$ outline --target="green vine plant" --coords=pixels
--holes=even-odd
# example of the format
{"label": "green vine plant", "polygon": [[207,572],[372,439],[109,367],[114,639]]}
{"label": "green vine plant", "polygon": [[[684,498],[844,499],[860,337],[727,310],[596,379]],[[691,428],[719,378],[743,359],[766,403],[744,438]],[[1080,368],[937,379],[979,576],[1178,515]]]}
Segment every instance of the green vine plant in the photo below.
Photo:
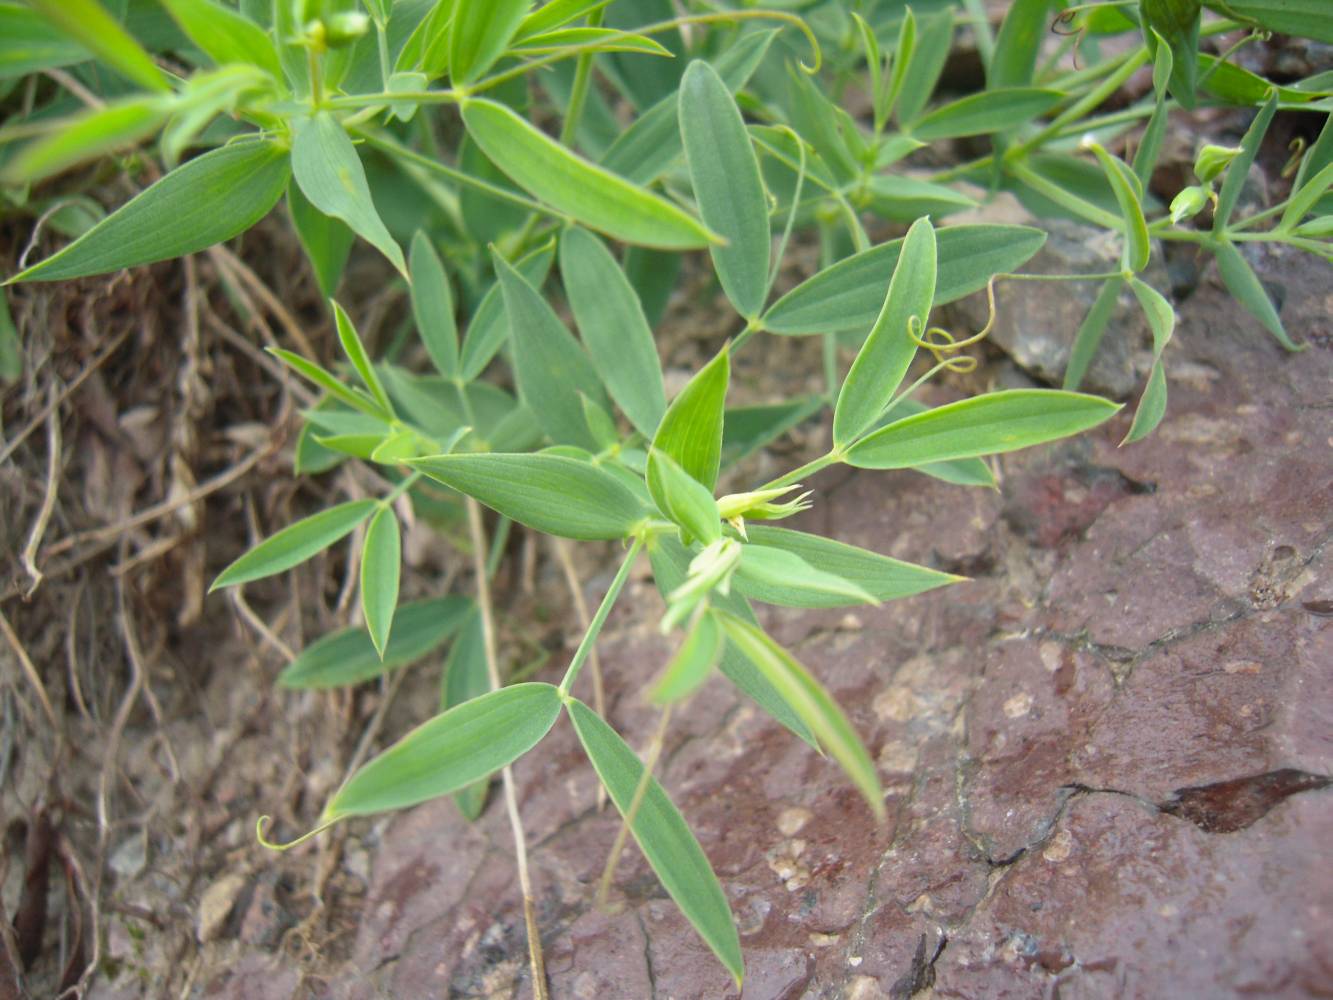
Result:
{"label": "green vine plant", "polygon": [[[8,207],[73,240],[6,283],[66,280],[184,256],[239,236],[282,202],[328,303],[342,358],[335,366],[283,345],[269,350],[320,393],[303,413],[295,469],[316,476],[352,459],[372,465],[387,487],[380,496],[338,503],[273,533],[218,574],[215,591],[283,573],[350,536],[359,539],[361,625],[313,641],[278,676],[287,689],[331,689],[375,679],[448,647],[438,713],[352,773],[307,835],[280,845],[259,820],[261,843],[290,848],[335,823],[451,795],[468,818],[480,815],[498,773],[511,826],[536,995],[547,994],[523,829],[509,767],[566,717],[624,825],[597,893],[604,899],[622,846],[631,835],[677,905],[739,985],[744,967],[735,921],[705,854],[653,771],[672,711],[717,672],[794,735],[837,761],[881,825],[884,798],[872,759],[833,697],[760,623],[754,603],[809,609],[882,603],[956,583],[960,578],[779,524],[819,501],[802,483],[827,466],[916,471],[962,486],[996,486],[988,458],[1094,429],[1121,406],[1078,391],[1122,289],[1132,290],[1153,332],[1153,365],[1124,440],[1146,438],[1167,413],[1163,353],[1176,322],[1169,298],[1142,278],[1156,240],[1190,241],[1212,253],[1232,294],[1291,350],[1295,345],[1237,244],[1272,241],[1330,258],[1333,125],[1301,151],[1287,199],[1237,220],[1240,188],[1278,109],[1330,112],[1333,79],[1280,87],[1200,48],[1200,40],[1238,29],[1293,30],[1333,42],[1333,17],[1321,1],[1152,2],[1087,5],[1015,0],[995,33],[975,2],[794,2],[769,10],[656,0],[183,0],[0,0],[0,81],[14,110],[0,131],[0,193]],[[620,544],[622,563],[559,682],[506,676],[490,586],[513,523],[561,539]],[[997,280],[1096,280],[1101,290],[1077,334],[1063,388],[995,391],[929,408],[913,396],[930,378],[975,367],[967,352],[992,328]],[[603,625],[642,556],[667,604],[660,630],[674,651],[662,673],[641,683],[662,716],[644,761],[606,721],[593,655]],[[736,317],[733,335],[669,402],[654,333],[686,252],[701,251]],[[1120,266],[1101,275],[1022,275],[1046,234],[1030,225],[937,224],[1000,189],[1014,192],[1041,213],[1070,215],[1119,235]],[[733,358],[759,336],[816,336],[823,342],[824,391],[761,406],[727,406]],[[1258,108],[1240,147],[1202,149],[1192,184],[1164,208],[1146,193],[1171,111],[1207,102]],[[383,255],[410,299],[410,320],[387,344],[367,345],[337,295],[357,238]],[[472,590],[400,603],[403,516],[441,529],[472,559]],[[154,140],[166,173],[109,215],[82,193],[49,196],[46,182]],[[827,410],[832,430],[824,454],[765,483],[720,495],[721,472]],[[970,29],[988,76],[984,92],[941,102],[933,97],[956,32]],[[958,139],[988,141],[990,153],[924,177],[902,169],[917,149]],[[990,319],[968,336],[930,322],[939,307],[985,289]],[[775,296],[790,237],[800,232],[819,242],[819,271]],[[1125,109],[1098,111],[1133,75],[1151,64],[1153,94]],[[871,99],[864,121],[843,108],[840,91],[857,80]],[[909,224],[904,236],[873,242],[872,224]],[[576,337],[552,304],[557,286],[572,315]],[[1101,54],[1106,39],[1132,33],[1136,43]],[[1063,26],[1054,52],[1042,48],[1057,17]],[[634,110],[628,126],[613,111],[612,98]],[[935,363],[908,381],[922,352]]]}

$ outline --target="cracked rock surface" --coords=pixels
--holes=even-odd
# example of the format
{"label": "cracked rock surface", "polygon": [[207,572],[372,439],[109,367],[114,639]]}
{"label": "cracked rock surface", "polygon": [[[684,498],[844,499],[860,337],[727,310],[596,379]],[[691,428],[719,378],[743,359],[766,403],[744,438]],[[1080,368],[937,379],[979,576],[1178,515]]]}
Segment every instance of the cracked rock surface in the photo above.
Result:
{"label": "cracked rock surface", "polygon": [[[1333,427],[1328,344],[1287,355],[1219,291],[1207,284],[1185,306],[1168,361],[1171,399],[1166,422],[1146,444],[1120,449],[1128,412],[1090,437],[1004,459],[1001,491],[968,491],[916,476],[829,471],[815,480],[817,503],[803,526],[885,553],[969,574],[971,582],[905,601],[846,611],[763,613],[767,626],[832,690],[878,762],[890,819],[881,829],[834,764],[813,753],[716,678],[675,716],[658,773],[714,863],[738,922],[747,966],[744,1000],[812,998],[1333,997],[1333,791],[1325,787],[1333,770]],[[529,997],[522,914],[503,811],[496,803],[472,826],[444,799],[391,820],[372,855],[371,887],[350,962],[328,978],[326,995],[343,998]],[[553,998],[728,998],[738,993],[632,847],[620,861],[611,915],[594,910],[591,897],[619,824],[612,810],[597,812],[595,780],[566,721],[516,767]],[[637,693],[666,661],[651,581],[634,580],[603,635],[610,721],[636,748],[646,745],[656,720]],[[256,954],[239,963],[223,995],[251,996],[272,958]]]}

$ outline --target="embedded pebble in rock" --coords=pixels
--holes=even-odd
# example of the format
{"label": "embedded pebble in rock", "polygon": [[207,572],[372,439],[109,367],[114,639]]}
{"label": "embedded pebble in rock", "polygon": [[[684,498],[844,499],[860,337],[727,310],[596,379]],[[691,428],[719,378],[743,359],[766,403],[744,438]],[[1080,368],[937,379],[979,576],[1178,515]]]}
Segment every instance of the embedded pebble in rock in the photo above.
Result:
{"label": "embedded pebble in rock", "polygon": [[[1003,458],[1001,491],[969,491],[916,476],[829,470],[813,478],[816,506],[793,525],[972,577],[966,584],[855,612],[860,627],[848,628],[844,611],[760,611],[763,621],[835,695],[880,768],[888,820],[882,827],[841,772],[714,679],[676,716],[657,772],[714,865],[737,920],[747,967],[744,1000],[876,1000],[909,997],[1297,997],[1326,995],[1333,978],[1333,868],[1326,861],[1333,834],[1333,743],[1333,562],[1328,405],[1333,353],[1326,336],[1301,355],[1287,354],[1208,278],[1184,304],[1169,363],[1170,409],[1154,438],[1121,449],[1130,413],[1078,440]],[[523,918],[504,810],[497,801],[472,825],[444,798],[395,817],[370,850],[370,886],[346,966],[328,971],[325,988],[332,998],[530,997]],[[594,910],[595,887],[620,824],[614,810],[597,811],[586,757],[563,722],[516,769],[552,997],[736,1000],[740,993],[632,846],[618,866],[612,916]],[[610,720],[636,749],[648,744],[657,715],[638,698],[647,668],[667,656],[647,604],[614,612],[601,641]],[[213,996],[268,996],[239,975]]]}
{"label": "embedded pebble in rock", "polygon": [[202,895],[196,914],[195,927],[196,937],[200,943],[206,943],[219,936],[247,882],[245,876],[235,873],[229,873],[224,875],[209,885]]}

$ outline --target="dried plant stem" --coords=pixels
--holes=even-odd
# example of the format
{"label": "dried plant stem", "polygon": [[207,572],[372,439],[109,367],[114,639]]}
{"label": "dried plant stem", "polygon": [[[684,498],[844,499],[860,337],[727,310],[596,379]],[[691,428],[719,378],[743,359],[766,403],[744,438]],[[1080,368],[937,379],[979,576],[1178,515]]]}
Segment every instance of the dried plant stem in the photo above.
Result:
{"label": "dried plant stem", "polygon": [[[535,1000],[549,1000],[544,964],[527,861],[525,833],[519,812],[512,769],[507,765],[501,772],[506,806],[515,847],[516,862],[522,896]],[[472,544],[478,603],[480,611],[486,663],[491,690],[497,690],[502,686],[499,673],[490,585],[486,566],[488,549],[481,508],[477,501],[468,497],[467,508]]]}
{"label": "dried plant stem", "polygon": [[653,772],[662,750],[671,712],[671,705],[667,704],[662,711],[658,725],[646,754],[642,773],[607,860],[599,885],[595,901],[596,908],[605,910],[614,874],[635,818],[652,779]]}
{"label": "dried plant stem", "polygon": [[58,738],[61,731],[60,724],[41,679],[40,675],[6,616],[0,611],[0,630],[11,647],[28,681],[32,687],[55,734]]}
{"label": "dried plant stem", "polygon": [[29,577],[29,584],[24,595],[25,600],[31,596],[43,580],[43,575],[36,563],[37,553],[54,510],[58,490],[62,457],[62,442],[59,407],[56,403],[59,392],[54,382],[51,387],[52,404],[48,416],[48,454],[46,486],[39,512],[33,524],[21,556],[22,565]]}

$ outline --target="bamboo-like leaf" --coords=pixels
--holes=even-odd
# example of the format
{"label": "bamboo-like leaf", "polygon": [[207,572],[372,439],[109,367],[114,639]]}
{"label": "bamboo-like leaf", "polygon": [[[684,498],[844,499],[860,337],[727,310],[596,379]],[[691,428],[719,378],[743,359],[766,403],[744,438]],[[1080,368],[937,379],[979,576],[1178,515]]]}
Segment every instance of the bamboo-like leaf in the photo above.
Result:
{"label": "bamboo-like leaf", "polygon": [[[982,458],[966,458],[949,461],[926,463],[912,467],[915,471],[955,485],[995,488],[997,483],[990,467]],[[874,426],[876,429],[906,416],[927,411],[931,408],[912,399],[900,397],[892,402]]]}
{"label": "bamboo-like leaf", "polygon": [[384,422],[389,421],[392,417],[390,412],[383,410],[378,402],[372,399],[360,390],[347,387],[323,368],[290,351],[277,348],[267,348],[268,352],[281,360],[312,382],[325,390],[330,396],[363,413]]}
{"label": "bamboo-like leaf", "polygon": [[1142,206],[1142,188],[1137,176],[1122,160],[1105,150],[1100,144],[1094,142],[1089,144],[1101,165],[1114,193],[1123,223],[1125,243],[1122,258],[1122,267],[1134,272],[1142,271],[1149,262],[1151,250],[1150,239]]}
{"label": "bamboo-like leaf", "polygon": [[267,33],[242,13],[213,0],[159,0],[190,40],[218,66],[237,63],[257,66],[279,81],[284,79],[277,51]]}
{"label": "bamboo-like leaf", "polygon": [[580,228],[570,228],[560,240],[560,268],[573,313],[593,366],[617,405],[639,432],[651,440],[666,409],[662,373],[653,337],[636,292],[601,240]]}
{"label": "bamboo-like leaf", "polygon": [[397,515],[390,506],[384,506],[372,518],[366,533],[362,554],[360,581],[361,603],[368,633],[377,652],[383,657],[388,644],[398,600],[401,565],[401,539]]}
{"label": "bamboo-like leaf", "polygon": [[415,729],[357,771],[326,806],[321,820],[326,823],[350,816],[363,815],[405,808],[460,789],[503,768],[531,749],[547,734],[561,712],[560,696],[555,687],[544,683],[521,683],[492,692],[449,709]]}
{"label": "bamboo-like leaf", "polygon": [[287,205],[296,234],[311,263],[322,294],[327,300],[335,295],[345,267],[355,235],[349,227],[339,219],[326,215],[311,205],[296,183],[290,181],[287,186]]}
{"label": "bamboo-like leaf", "polygon": [[620,52],[659,56],[671,58],[673,53],[648,36],[609,28],[591,27],[575,27],[556,30],[529,37],[513,46],[515,54],[534,55],[551,54],[573,49],[569,55],[605,52]]}
{"label": "bamboo-like leaf", "polygon": [[723,633],[714,616],[705,611],[694,624],[679,648],[649,692],[649,699],[658,704],[665,704],[680,700],[691,694],[706,680],[722,654],[723,646]]}
{"label": "bamboo-like leaf", "polygon": [[549,0],[530,13],[526,15],[512,40],[516,44],[537,35],[557,29],[606,6],[611,0]]}
{"label": "bamboo-like leaf", "polygon": [[[509,337],[509,325],[500,283],[498,279],[482,298],[469,323],[463,342],[460,359],[463,380],[469,382],[475,381]],[[547,242],[519,259],[514,267],[534,289],[541,290],[555,255],[554,243]]]}
{"label": "bamboo-like leaf", "polygon": [[874,112],[878,130],[894,113],[905,84],[916,46],[917,24],[914,14],[910,7],[905,7],[892,58],[891,71],[883,82],[882,92],[874,97],[875,108]]}
{"label": "bamboo-like leaf", "polygon": [[767,202],[754,150],[737,106],[725,82],[709,64],[698,60],[691,63],[682,79],[679,92],[679,122],[691,180],[703,222],[728,242],[710,247],[710,255],[723,290],[737,311],[747,319],[758,316],[767,294],[771,236]]}
{"label": "bamboo-like leaf", "polygon": [[[744,971],[738,933],[725,896],[704,853],[680,813],[655,779],[649,776],[648,785],[629,826],[646,859],[684,915],[740,986]],[[577,700],[570,700],[569,714],[583,747],[618,810],[626,817],[643,774],[643,765],[625,741],[593,711]]]}
{"label": "bamboo-like leaf", "polygon": [[163,92],[171,90],[167,79],[148,53],[97,0],[25,0],[28,4],[70,37],[75,39],[102,61],[130,80],[149,90]]}
{"label": "bamboo-like leaf", "polygon": [[947,186],[917,179],[895,175],[878,174],[870,178],[867,188],[867,208],[881,218],[895,221],[910,222],[924,216],[939,218],[946,215],[975,208],[978,203],[968,196]]}
{"label": "bamboo-like leaf", "polygon": [[396,72],[420,72],[430,80],[434,80],[449,72],[449,56],[450,26],[457,0],[435,0],[428,12],[418,23],[403,45],[395,61],[394,68]]}
{"label": "bamboo-like leaf", "polygon": [[712,361],[693,376],[690,381],[671,404],[662,420],[652,443],[653,448],[675,460],[687,474],[711,491],[715,488],[719,471],[726,395],[730,376],[729,349],[725,346]]}
{"label": "bamboo-like leaf", "polygon": [[1173,58],[1170,47],[1159,43],[1154,60],[1153,76],[1156,99],[1153,111],[1132,161],[1132,168],[1140,190],[1148,186],[1154,168],[1158,160],[1170,110],[1167,100],[1167,83],[1172,72]]}
{"label": "bamboo-like leaf", "polygon": [[376,403],[383,412],[392,415],[393,409],[383,385],[373,366],[356,330],[350,319],[340,304],[335,301],[331,303],[335,318],[336,328],[341,347],[352,366]]}
{"label": "bamboo-like leaf", "polygon": [[92,53],[35,11],[13,0],[6,0],[0,4],[0,48],[0,79],[10,79],[86,61],[92,58]]}
{"label": "bamboo-like leaf", "polygon": [[628,243],[671,249],[691,249],[705,246],[719,239],[691,216],[666,200],[582,158],[545,135],[506,106],[484,99],[470,99],[462,108],[467,131],[487,155],[524,190],[583,225]]}
{"label": "bamboo-like leaf", "polygon": [[833,427],[834,443],[840,448],[849,444],[874,423],[897,390],[916,353],[917,345],[912,338],[914,323],[918,337],[924,333],[936,289],[937,258],[935,233],[928,219],[922,217],[914,223],[905,238],[879,315],[844,380],[836,403]]}
{"label": "bamboo-like leaf", "polygon": [[887,819],[882,790],[873,762],[845,715],[825,689],[786,651],[757,626],[724,612],[719,612],[719,618],[728,636],[762,672],[810,728],[824,748],[832,755],[865,798],[880,823]]}
{"label": "bamboo-like leaf", "polygon": [[1241,305],[1249,312],[1286,348],[1293,351],[1302,349],[1287,334],[1277,311],[1258,277],[1237,248],[1230,241],[1221,240],[1211,246],[1216,259],[1219,273],[1226,287]]}
{"label": "bamboo-like leaf", "polygon": [[298,119],[293,123],[292,166],[295,179],[310,202],[323,213],[342,220],[361,237],[381,251],[404,277],[409,276],[402,252],[381,219],[372,199],[363,166],[352,142],[341,124],[327,112],[320,112],[309,118]]}
{"label": "bamboo-like leaf", "polygon": [[[478,609],[474,606],[460,628],[458,635],[452,645],[445,665],[442,689],[441,710],[446,710],[483,695],[489,690],[489,675],[481,617]],[[455,802],[462,814],[471,821],[475,821],[483,810],[490,784],[489,778],[478,781],[454,793]]]}
{"label": "bamboo-like leaf", "polygon": [[897,105],[897,120],[904,125],[913,122],[920,114],[936,87],[950,51],[954,28],[954,12],[945,8],[917,21],[912,54],[904,72]]}
{"label": "bamboo-like leaf", "polygon": [[1328,163],[1311,176],[1301,187],[1293,192],[1283,213],[1278,228],[1285,231],[1293,230],[1315,206],[1333,184],[1333,163]]}
{"label": "bamboo-like leaf", "polygon": [[217,577],[209,588],[210,592],[224,587],[238,585],[277,574],[302,563],[349,534],[379,506],[378,501],[368,499],[342,503],[300,520],[270,536],[232,563]]}
{"label": "bamboo-like leaf", "polygon": [[169,110],[160,96],[130,98],[87,110],[64,120],[59,127],[25,146],[0,172],[0,181],[12,184],[35,183],[75,165],[132,145],[156,131],[168,117]]}
{"label": "bamboo-like leaf", "polygon": [[1106,279],[1077,332],[1065,373],[1062,388],[1068,391],[1078,390],[1094,357],[1124,285],[1124,278],[1117,275]]}
{"label": "bamboo-like leaf", "polygon": [[1121,445],[1139,441],[1152,432],[1164,416],[1167,403],[1167,386],[1162,358],[1164,350],[1171,337],[1175,322],[1175,314],[1170,302],[1158,291],[1138,279],[1131,279],[1130,285],[1146,317],[1153,336],[1153,364],[1148,381],[1132,421],[1130,429]]}
{"label": "bamboo-like leaf", "polygon": [[1196,66],[1199,42],[1201,5],[1199,0],[1140,0],[1139,11],[1149,52],[1163,44],[1171,50],[1170,90],[1184,108],[1193,108],[1195,104]]}
{"label": "bamboo-like leaf", "polygon": [[[883,304],[883,293],[897,265],[903,242],[900,238],[866,250],[824,269],[784,295],[767,310],[762,320],[764,329],[774,333],[798,335],[868,329],[873,324]],[[1046,238],[1044,232],[1030,227],[999,225],[960,225],[936,230],[937,270],[935,305],[945,304],[985,287],[991,275],[1017,269],[1040,249]]]}
{"label": "bamboo-like leaf", "polygon": [[294,689],[326,689],[359,683],[420,660],[446,642],[462,627],[474,610],[474,604],[468,599],[457,595],[406,603],[397,609],[392,633],[381,658],[364,627],[349,627],[326,635],[307,646],[277,678],[281,686]]}
{"label": "bamboo-like leaf", "polygon": [[1051,5],[1050,0],[1015,0],[1005,14],[998,33],[987,74],[988,89],[1028,86],[1032,81],[1037,57],[1043,40],[1047,34],[1047,18]]}
{"label": "bamboo-like leaf", "polygon": [[541,422],[552,442],[596,447],[589,433],[580,398],[580,393],[599,405],[604,405],[605,395],[600,381],[586,353],[555,314],[551,307],[521,275],[497,253],[492,254],[509,320],[515,374],[520,396]]}
{"label": "bamboo-like leaf", "polygon": [[1260,145],[1275,114],[1277,103],[1277,94],[1272,94],[1255,116],[1241,143],[1241,151],[1230,164],[1222,183],[1214,210],[1214,221],[1213,232],[1219,236],[1224,233],[1242,189],[1248,178],[1250,168],[1256,158]]}
{"label": "bamboo-like leaf", "polygon": [[531,6],[531,0],[489,0],[482,2],[464,0],[455,5],[453,21],[450,31],[449,67],[451,79],[456,86],[469,84],[479,79],[495,62],[505,50]]}
{"label": "bamboo-like leaf", "polygon": [[1324,0],[1210,0],[1204,4],[1224,17],[1243,19],[1275,32],[1313,39],[1333,45],[1333,14]]}
{"label": "bamboo-like leaf", "polygon": [[706,545],[721,537],[720,513],[712,493],[681,468],[669,455],[653,448],[648,455],[647,482],[651,496],[661,512],[683,529],[692,538]]}
{"label": "bamboo-like leaf", "polygon": [[934,110],[911,125],[910,135],[927,143],[948,138],[990,134],[1008,130],[1030,122],[1054,108],[1065,97],[1061,92],[1047,89],[1015,87],[991,90],[961,98]]}
{"label": "bamboo-like leaf", "polygon": [[[817,535],[769,525],[747,524],[750,545],[781,550],[799,557],[811,566],[849,582],[877,601],[897,600],[961,581],[965,578],[890,558],[871,551]],[[817,606],[835,606],[830,603]]]}
{"label": "bamboo-like leaf", "polygon": [[812,608],[840,607],[855,604],[875,604],[879,601],[862,587],[836,574],[817,568],[795,553],[779,548],[756,544],[746,544],[742,550],[741,562],[736,574],[736,586],[750,599],[785,607]]}
{"label": "bamboo-like leaf", "polygon": [[459,345],[452,292],[443,265],[430,240],[424,231],[418,230],[411,243],[409,253],[409,269],[411,276],[411,300],[413,313],[419,334],[436,369],[447,378],[456,378],[459,374]]}
{"label": "bamboo-like leaf", "polygon": [[457,454],[421,458],[408,463],[430,477],[472,497],[513,520],[549,534],[578,539],[619,539],[629,536],[648,513],[638,498],[612,474],[584,461],[556,455],[536,454]]}
{"label": "bamboo-like leaf", "polygon": [[856,467],[878,469],[908,468],[925,463],[1003,453],[1055,440],[1092,428],[1113,416],[1122,407],[1100,397],[1054,390],[1006,390],[970,398],[898,420],[858,441],[848,452],[845,460]]}

